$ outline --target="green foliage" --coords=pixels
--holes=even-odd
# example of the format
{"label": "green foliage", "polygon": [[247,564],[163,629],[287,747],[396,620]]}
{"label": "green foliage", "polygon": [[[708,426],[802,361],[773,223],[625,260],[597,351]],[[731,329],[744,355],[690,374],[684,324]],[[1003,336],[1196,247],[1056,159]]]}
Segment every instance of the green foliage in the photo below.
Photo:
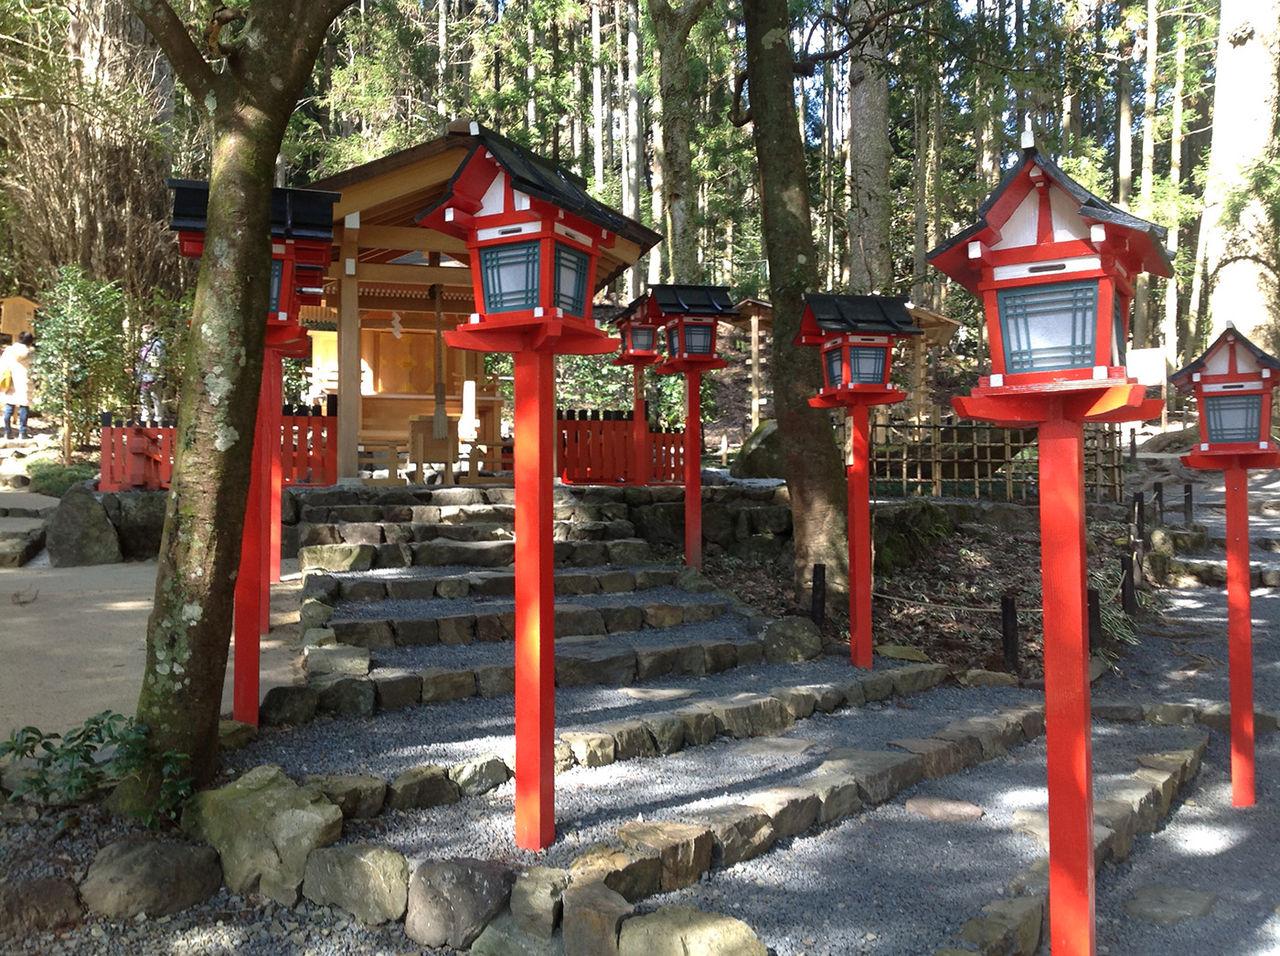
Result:
{"label": "green foliage", "polygon": [[44,732],[31,725],[12,731],[7,741],[0,742],[0,759],[8,758],[29,771],[20,781],[11,798],[63,807],[90,800],[121,781],[155,771],[161,780],[156,798],[137,814],[145,825],[154,826],[162,820],[175,820],[183,804],[193,791],[186,756],[174,752],[156,753],[150,745],[146,726],[125,715],[103,711],[64,735]]}
{"label": "green foliage", "polygon": [[124,306],[119,284],[92,281],[76,266],[61,268],[56,285],[42,296],[44,307],[35,318],[36,346],[32,368],[39,383],[40,405],[43,413],[57,421],[82,443],[99,421],[99,413],[128,403],[130,381],[123,326]]}
{"label": "green foliage", "polygon": [[93,478],[98,472],[98,466],[93,464],[77,464],[69,465],[46,460],[38,460],[26,462],[26,470],[30,479],[29,492],[60,498],[71,487]]}

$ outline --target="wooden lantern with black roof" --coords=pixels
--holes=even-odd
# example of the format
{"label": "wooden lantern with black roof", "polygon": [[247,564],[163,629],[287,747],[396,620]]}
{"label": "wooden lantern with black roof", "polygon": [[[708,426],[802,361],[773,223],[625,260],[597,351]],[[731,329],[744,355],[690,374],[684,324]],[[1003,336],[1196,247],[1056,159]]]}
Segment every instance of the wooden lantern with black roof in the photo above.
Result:
{"label": "wooden lantern with black roof", "polygon": [[922,333],[912,322],[905,297],[807,293],[804,297],[806,306],[794,345],[819,346],[822,350],[823,383],[810,405],[823,408],[846,407],[849,426],[849,458],[846,468],[848,504],[850,659],[855,667],[870,668],[873,662],[871,616],[872,561],[870,515],[870,463],[869,406],[901,402],[907,395],[891,386],[892,354],[895,342]]}
{"label": "wooden lantern with black roof", "polygon": [[992,370],[969,395],[952,399],[958,415],[1001,425],[1038,428],[1039,481],[1050,840],[1049,906],[1051,947],[1056,954],[1092,954],[1095,948],[1092,777],[1083,484],[1083,423],[1137,421],[1159,416],[1163,400],[1145,398],[1145,387],[1126,373],[1125,353],[1135,278],[1143,271],[1166,278],[1173,272],[1163,228],[1117,208],[1084,188],[1038,150],[1028,132],[1020,157],[979,209],[977,221],[928,254],[928,261],[983,301]]}

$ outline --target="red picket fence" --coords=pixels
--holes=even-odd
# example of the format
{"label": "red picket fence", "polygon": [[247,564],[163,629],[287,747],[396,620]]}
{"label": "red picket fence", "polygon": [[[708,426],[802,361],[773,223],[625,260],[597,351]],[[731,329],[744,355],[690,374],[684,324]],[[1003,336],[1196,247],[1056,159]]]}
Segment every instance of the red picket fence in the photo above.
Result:
{"label": "red picket fence", "polygon": [[[171,478],[175,429],[171,427],[103,426],[101,430],[101,475],[98,486],[101,491],[141,490],[159,490],[168,488]],[[280,451],[284,484],[322,486],[334,484],[337,479],[337,437],[336,416],[285,416],[281,418]]]}
{"label": "red picket fence", "polygon": [[[615,413],[606,413],[606,418],[595,417],[600,413],[576,413],[587,417],[575,417],[575,412],[561,413],[557,420],[557,468],[560,479],[568,484],[619,484],[636,483],[633,446],[635,429],[632,420]],[[684,476],[683,451],[683,433],[648,432],[649,473],[647,484],[682,484]]]}

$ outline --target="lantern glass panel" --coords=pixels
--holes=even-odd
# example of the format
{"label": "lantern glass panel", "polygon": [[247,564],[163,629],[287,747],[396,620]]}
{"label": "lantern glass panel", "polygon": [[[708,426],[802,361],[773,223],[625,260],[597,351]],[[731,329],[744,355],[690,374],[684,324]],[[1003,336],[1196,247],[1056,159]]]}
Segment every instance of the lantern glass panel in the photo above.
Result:
{"label": "lantern glass panel", "polygon": [[566,313],[577,316],[583,316],[585,311],[589,257],[585,254],[557,242],[555,249],[555,306]]}
{"label": "lantern glass panel", "polygon": [[1123,320],[1125,316],[1122,310],[1123,301],[1117,294],[1113,299],[1113,348],[1118,360],[1114,364],[1121,366],[1126,364],[1127,346]]}
{"label": "lantern glass panel", "polygon": [[652,327],[632,326],[629,331],[631,350],[636,351],[653,351],[654,347],[655,331]]}
{"label": "lantern glass panel", "polygon": [[281,291],[284,264],[283,260],[273,258],[271,262],[269,312],[274,313],[278,312],[280,307]]}
{"label": "lantern glass panel", "polygon": [[668,357],[674,357],[679,356],[681,352],[679,345],[679,335],[678,326],[674,323],[665,328],[666,338],[666,346]]}
{"label": "lantern glass panel", "polygon": [[886,351],[884,347],[872,346],[874,347],[856,347],[850,348],[850,366],[852,382],[862,384],[882,384],[885,380],[885,361]]}
{"label": "lantern glass panel", "polygon": [[715,341],[715,331],[714,326],[710,324],[685,322],[684,329],[685,354],[694,355],[708,355],[713,353]]}
{"label": "lantern glass panel", "polygon": [[498,313],[534,309],[539,305],[539,242],[535,240],[480,249],[481,279],[486,313]]}
{"label": "lantern glass panel", "polygon": [[842,359],[843,349],[838,345],[827,349],[824,353],[824,358],[826,385],[832,388],[839,388],[843,383]]}
{"label": "lantern glass panel", "polygon": [[1059,283],[1028,288],[1003,290],[997,296],[1001,328],[1003,334],[1006,372],[1011,374],[1086,367],[1093,366],[1097,318],[1098,285],[1096,281]]}
{"label": "lantern glass panel", "polygon": [[1246,394],[1242,395],[1209,395],[1204,398],[1204,410],[1209,443],[1259,442],[1260,438],[1262,394]]}

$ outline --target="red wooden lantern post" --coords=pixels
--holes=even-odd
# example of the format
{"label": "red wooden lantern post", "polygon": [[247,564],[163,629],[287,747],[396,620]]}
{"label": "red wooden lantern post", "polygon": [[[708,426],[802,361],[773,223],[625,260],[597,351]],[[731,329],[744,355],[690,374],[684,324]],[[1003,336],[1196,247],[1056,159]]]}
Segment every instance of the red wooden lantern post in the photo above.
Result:
{"label": "red wooden lantern post", "polygon": [[641,314],[641,307],[647,301],[644,296],[631,304],[628,311],[614,322],[621,338],[620,354],[614,361],[615,366],[630,365],[633,369],[633,428],[632,451],[633,455],[632,482],[638,485],[648,484],[651,476],[651,463],[649,429],[643,384],[644,368],[659,361],[657,327]]}
{"label": "red wooden lantern post", "polygon": [[554,842],[554,563],[552,494],[554,463],[554,354],[608,354],[619,344],[593,325],[591,309],[599,251],[622,237],[647,247],[657,242],[657,235],[593,201],[583,190],[579,180],[473,123],[472,135],[483,135],[482,146],[472,152],[451,181],[445,196],[418,216],[418,223],[465,240],[468,249],[477,311],[466,325],[444,333],[449,346],[478,352],[513,352],[515,365],[515,709],[516,767],[515,842],[524,849],[542,849]]}
{"label": "red wooden lantern post", "polygon": [[1230,326],[1199,358],[1170,377],[1178,389],[1193,392],[1199,409],[1200,444],[1180,460],[1189,467],[1223,471],[1226,503],[1228,630],[1232,786],[1234,807],[1247,807],[1255,804],[1255,758],[1247,470],[1280,467],[1280,451],[1271,437],[1272,394],[1280,361],[1262,351]]}
{"label": "red wooden lantern post", "polygon": [[850,659],[854,667],[872,668],[871,600],[872,568],[870,513],[870,451],[868,406],[900,402],[907,396],[889,385],[894,342],[922,332],[912,324],[905,298],[818,294],[805,294],[806,307],[796,345],[813,345],[822,347],[823,386],[809,404],[823,408],[846,407],[851,439],[850,461],[847,467],[850,633]]}
{"label": "red wooden lantern post", "polygon": [[702,567],[701,472],[701,377],[703,372],[725,367],[727,363],[716,355],[717,323],[721,317],[738,315],[726,287],[680,285],[653,285],[637,308],[651,322],[658,325],[666,347],[666,357],[654,367],[658,374],[686,374],[686,405],[684,459],[685,481],[685,539],[686,565],[696,568]]}
{"label": "red wooden lantern post", "polygon": [[[270,628],[270,584],[280,577],[280,500],[283,477],[280,442],[282,393],[282,358],[309,355],[308,334],[299,321],[299,306],[320,303],[322,269],[329,263],[332,240],[332,208],[340,194],[310,190],[275,189],[272,198],[272,256],[266,336],[249,485],[236,586],[234,616],[233,715],[236,720],[257,726],[259,701],[260,639]],[[171,227],[178,230],[181,255],[198,258],[203,254],[209,185],[203,181],[169,180],[175,194]]]}
{"label": "red wooden lantern post", "polygon": [[1159,415],[1162,401],[1144,399],[1144,388],[1127,375],[1124,363],[1133,277],[1142,271],[1169,277],[1172,265],[1163,244],[1165,230],[1110,205],[1076,183],[1024,138],[1023,155],[979,210],[979,221],[928,254],[934,265],[983,300],[993,369],[968,396],[952,400],[962,417],[1039,430],[1039,476],[1050,845],[1050,937],[1054,956],[1095,953],[1092,775],[1083,492],[1083,423],[1145,420]]}

